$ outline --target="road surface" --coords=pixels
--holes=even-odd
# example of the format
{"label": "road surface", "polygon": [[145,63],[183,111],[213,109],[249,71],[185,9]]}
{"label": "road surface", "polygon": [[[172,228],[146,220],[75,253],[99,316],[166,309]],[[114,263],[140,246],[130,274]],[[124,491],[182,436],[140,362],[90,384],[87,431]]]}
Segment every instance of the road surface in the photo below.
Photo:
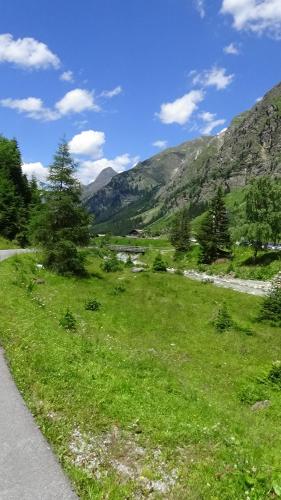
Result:
{"label": "road surface", "polygon": [[[0,500],[78,500],[47,442],[42,435],[11,377],[2,351],[0,348]],[[29,250],[0,250],[0,261],[19,253],[27,253]]]}

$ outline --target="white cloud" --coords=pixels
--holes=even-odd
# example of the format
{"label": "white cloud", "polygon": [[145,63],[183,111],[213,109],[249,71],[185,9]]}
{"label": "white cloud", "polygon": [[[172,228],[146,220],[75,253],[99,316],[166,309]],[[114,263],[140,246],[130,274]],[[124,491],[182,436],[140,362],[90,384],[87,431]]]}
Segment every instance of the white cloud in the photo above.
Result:
{"label": "white cloud", "polygon": [[48,175],[48,168],[44,167],[41,162],[34,162],[32,163],[24,163],[22,166],[22,170],[27,176],[30,180],[33,176],[35,176],[37,180],[45,183]]}
{"label": "white cloud", "polygon": [[195,2],[195,6],[199,14],[202,19],[204,18],[206,13],[205,10],[205,0],[194,0]]}
{"label": "white cloud", "polygon": [[69,142],[70,152],[74,154],[81,155],[85,155],[89,156],[93,158],[99,158],[103,153],[103,146],[105,142],[105,136],[104,132],[91,130],[87,130],[80,133],[74,136]]}
{"label": "white cloud", "polygon": [[158,140],[154,142],[153,143],[152,145],[157,148],[161,149],[165,149],[167,146],[167,141],[165,140]]}
{"label": "white cloud", "polygon": [[61,115],[64,115],[72,113],[80,113],[84,111],[89,110],[99,111],[100,108],[95,104],[94,100],[93,93],[86,90],[77,88],[66,93],[64,97],[61,100],[57,102],[55,106]]}
{"label": "white cloud", "polygon": [[14,109],[21,113],[25,113],[28,117],[43,121],[50,121],[57,120],[66,115],[73,113],[79,113],[85,111],[98,111],[101,109],[95,104],[93,94],[87,90],[79,89],[75,89],[65,94],[65,95],[61,100],[56,103],[53,109],[45,107],[41,98],[31,97],[20,99],[14,99],[10,98],[2,99],[0,103],[3,107],[7,107],[11,109]]}
{"label": "white cloud", "polygon": [[57,55],[51,52],[47,45],[32,38],[14,39],[12,35],[7,33],[0,35],[0,62],[8,62],[24,68],[45,69],[49,67],[58,68],[60,65],[60,61]]}
{"label": "white cloud", "polygon": [[280,0],[223,0],[221,11],[224,14],[230,14],[233,18],[233,25],[236,30],[249,30],[260,34],[264,32],[267,32],[276,37],[281,39],[281,4]]}
{"label": "white cloud", "polygon": [[168,103],[163,103],[159,114],[157,114],[162,123],[167,124],[177,123],[183,126],[189,120],[194,111],[198,108],[198,104],[204,99],[204,92],[200,90],[192,90],[187,94],[180,98],[172,102]]}
{"label": "white cloud", "polygon": [[226,69],[215,66],[209,70],[206,70],[200,73],[193,71],[189,74],[194,77],[192,79],[194,86],[199,84],[205,87],[212,86],[216,87],[218,91],[224,89],[229,85],[230,85],[234,78],[233,74],[226,75]]}
{"label": "white cloud", "polygon": [[216,114],[215,114],[208,112],[204,112],[199,115],[199,116],[205,124],[202,128],[201,131],[204,135],[208,135],[211,134],[214,129],[221,125],[224,125],[226,121],[225,119],[216,119]]}
{"label": "white cloud", "polygon": [[234,43],[231,43],[223,49],[226,54],[231,55],[237,55],[239,54],[239,50],[238,46]]}
{"label": "white cloud", "polygon": [[69,70],[64,72],[60,75],[60,80],[68,82],[73,82],[74,80],[74,76],[72,71]]}
{"label": "white cloud", "polygon": [[106,90],[101,93],[101,97],[110,98],[114,97],[122,93],[123,91],[122,87],[120,85],[111,90]]}
{"label": "white cloud", "polygon": [[43,101],[39,98],[31,97],[21,99],[10,99],[12,98],[2,99],[0,102],[1,106],[16,110],[20,113],[25,113],[29,117],[38,120],[47,121],[51,121],[59,119],[59,114],[55,111],[51,109],[44,107]]}
{"label": "white cloud", "polygon": [[106,168],[110,167],[114,169],[118,173],[128,170],[137,164],[139,160],[138,156],[132,157],[127,153],[116,157],[117,158],[112,159],[103,158],[96,160],[88,160],[81,162],[78,170],[77,175],[82,184],[86,185],[95,180],[99,173]]}

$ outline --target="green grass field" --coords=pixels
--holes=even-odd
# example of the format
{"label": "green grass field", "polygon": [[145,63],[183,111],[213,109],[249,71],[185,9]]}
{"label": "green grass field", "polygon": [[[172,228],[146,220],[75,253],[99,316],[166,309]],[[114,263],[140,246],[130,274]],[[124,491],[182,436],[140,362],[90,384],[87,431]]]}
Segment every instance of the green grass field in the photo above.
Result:
{"label": "green grass field", "polygon": [[[0,312],[1,316],[0,339],[18,387],[82,499],[106,499],[149,498],[230,500],[275,498],[281,491],[281,391],[279,386],[267,383],[266,378],[273,362],[281,358],[281,330],[256,321],[261,299],[191,281],[181,276],[148,272],[133,274],[129,268],[108,275],[100,270],[102,259],[91,254],[89,258],[89,278],[81,279],[59,277],[34,265],[41,260],[39,255],[27,255],[10,259],[0,264]],[[219,334],[211,322],[224,300],[233,318],[241,326],[252,326],[253,336],[233,329]],[[78,323],[76,330],[66,330],[59,324],[68,307]],[[85,310],[85,302],[93,297],[102,304],[96,312]],[[253,411],[250,406],[260,400],[270,400],[271,406],[259,411]],[[36,285],[38,278],[45,281]]]}
{"label": "green grass field", "polygon": [[0,250],[2,250],[18,248],[18,247],[15,243],[10,241],[6,239],[1,236],[0,237]]}

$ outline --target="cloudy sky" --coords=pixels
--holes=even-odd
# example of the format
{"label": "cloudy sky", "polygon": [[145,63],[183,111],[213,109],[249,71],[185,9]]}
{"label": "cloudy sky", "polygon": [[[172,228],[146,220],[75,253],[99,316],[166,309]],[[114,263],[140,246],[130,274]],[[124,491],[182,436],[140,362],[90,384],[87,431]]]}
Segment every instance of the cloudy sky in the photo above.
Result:
{"label": "cloudy sky", "polygon": [[79,177],[83,183],[91,182],[104,167],[111,166],[120,172],[163,149],[203,134],[216,134],[226,127],[234,115],[252,106],[264,93],[281,80],[281,0],[85,0],[81,2],[61,0],[55,3],[49,0],[2,0],[1,5],[0,32],[0,132],[8,137],[17,137],[21,149],[25,172],[44,178],[59,140],[64,136],[68,140],[72,154],[80,162]]}

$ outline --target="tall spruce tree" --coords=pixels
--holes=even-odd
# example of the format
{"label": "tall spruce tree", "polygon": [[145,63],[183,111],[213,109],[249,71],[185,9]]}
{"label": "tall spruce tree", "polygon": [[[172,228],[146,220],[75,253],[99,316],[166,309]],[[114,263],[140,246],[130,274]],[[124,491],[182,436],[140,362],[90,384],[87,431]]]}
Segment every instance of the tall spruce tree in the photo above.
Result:
{"label": "tall spruce tree", "polygon": [[88,245],[90,234],[89,227],[90,223],[90,219],[88,214],[81,204],[80,200],[81,194],[80,185],[75,177],[76,165],[70,154],[68,144],[64,141],[60,143],[49,172],[48,181],[49,185],[45,197],[45,201],[42,207],[33,218],[31,228],[34,240],[43,247],[45,265],[60,274],[83,274],[85,270],[83,257],[76,247]]}
{"label": "tall spruce tree", "polygon": [[17,239],[19,243],[23,245],[27,243],[26,234],[26,230],[29,213],[28,209],[31,197],[30,188],[26,176],[23,174],[21,166],[21,154],[16,140],[10,140],[0,135],[0,234],[10,240]]}
{"label": "tall spruce tree", "polygon": [[189,250],[190,246],[190,241],[191,231],[189,213],[188,209],[185,208],[179,212],[175,217],[171,228],[170,239],[172,245],[173,245],[177,252],[185,252]]}
{"label": "tall spruce tree", "polygon": [[229,230],[229,223],[227,211],[224,201],[222,188],[220,186],[210,204],[209,209],[202,222],[197,235],[197,239],[199,243],[201,252],[200,257],[200,261],[204,263],[210,263],[222,256],[228,255],[231,247],[231,242]]}

